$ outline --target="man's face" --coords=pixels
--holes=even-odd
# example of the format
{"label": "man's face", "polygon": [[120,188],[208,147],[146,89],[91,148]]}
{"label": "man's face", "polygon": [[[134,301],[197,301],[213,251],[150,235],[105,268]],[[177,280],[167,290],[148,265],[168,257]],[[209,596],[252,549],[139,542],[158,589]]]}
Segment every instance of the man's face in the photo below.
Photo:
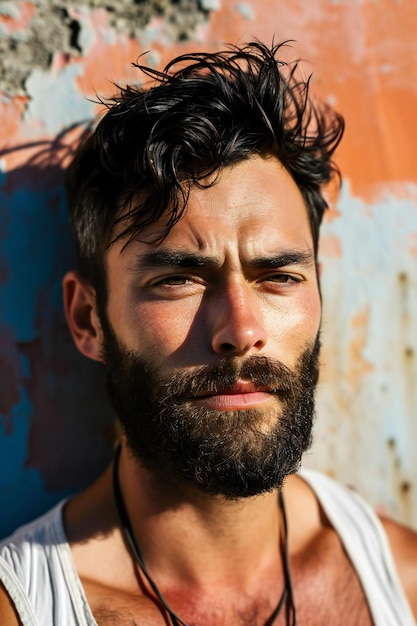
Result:
{"label": "man's face", "polygon": [[107,254],[108,290],[107,324],[103,323],[103,355],[108,371],[108,388],[133,453],[149,467],[194,485],[207,492],[233,498],[252,495],[280,486],[285,475],[296,470],[302,453],[309,444],[313,413],[313,395],[317,374],[318,336],[320,321],[320,300],[309,220],[303,198],[292,178],[276,159],[256,157],[224,170],[214,187],[192,190],[185,214],[161,244],[143,243],[156,238],[162,225],[156,224],[144,231],[142,241],[134,241],[121,252],[122,243],[113,245]]}

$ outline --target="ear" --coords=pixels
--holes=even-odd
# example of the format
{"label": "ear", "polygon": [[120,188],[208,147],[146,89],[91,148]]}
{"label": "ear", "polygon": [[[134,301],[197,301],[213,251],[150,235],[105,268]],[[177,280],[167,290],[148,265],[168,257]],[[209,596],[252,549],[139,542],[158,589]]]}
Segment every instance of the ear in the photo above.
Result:
{"label": "ear", "polygon": [[64,276],[63,283],[63,295],[66,318],[74,341],[76,346],[81,353],[91,359],[102,362],[102,344],[103,336],[100,321],[96,309],[96,296],[95,291],[87,280],[82,277],[76,272],[69,272]]}

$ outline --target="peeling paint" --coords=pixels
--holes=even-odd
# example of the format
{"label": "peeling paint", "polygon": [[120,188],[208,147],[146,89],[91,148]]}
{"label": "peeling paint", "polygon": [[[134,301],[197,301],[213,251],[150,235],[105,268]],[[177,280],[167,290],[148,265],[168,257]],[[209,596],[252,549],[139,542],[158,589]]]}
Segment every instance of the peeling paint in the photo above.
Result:
{"label": "peeling paint", "polygon": [[216,11],[220,10],[221,6],[221,4],[220,0],[200,0],[200,5],[203,10],[208,11]]}
{"label": "peeling paint", "polygon": [[108,0],[105,7],[95,0],[87,0],[71,3],[64,0],[52,0],[45,5],[37,2],[22,2],[18,0],[16,3],[5,3],[0,12],[0,44],[0,90],[11,95],[26,93],[26,82],[34,69],[46,71],[50,68],[53,56],[60,53],[76,56],[80,54],[87,55],[93,47],[96,35],[103,38],[109,46],[113,44],[119,35],[135,38],[140,37],[144,28],[153,18],[163,20],[167,37],[165,45],[190,39],[198,25],[205,21],[210,12],[219,8],[218,3],[211,1],[200,2],[196,0],[149,0],[139,3],[129,0]]}
{"label": "peeling paint", "polygon": [[[81,96],[76,88],[76,79],[82,72],[82,67],[78,65],[65,66],[59,74],[52,74],[38,69],[34,71],[25,83],[30,100],[23,120],[34,119],[41,123],[48,135],[58,134],[64,128],[70,127],[77,122],[91,119],[94,115],[94,104]],[[67,104],[62,110],[62,102]]]}
{"label": "peeling paint", "polygon": [[[416,416],[417,410],[417,371],[414,355],[417,349],[417,281],[412,251],[417,231],[417,207],[413,191],[408,197],[396,198],[387,192],[379,195],[379,202],[373,206],[352,195],[351,188],[346,180],[339,202],[339,218],[324,223],[324,242],[330,237],[343,242],[342,255],[338,257],[328,253],[326,246],[321,250],[324,315],[323,326],[324,362],[318,399],[319,413],[326,422],[326,426],[319,423],[317,443],[307,461],[314,466],[321,465],[327,457],[337,464],[339,478],[361,485],[361,490],[371,502],[384,508],[404,521],[417,525],[417,500],[413,488],[405,496],[400,486],[404,484],[416,484],[417,460],[414,452],[417,438]],[[390,452],[391,464],[384,456],[386,449]],[[343,440],[345,445],[334,449]]]}
{"label": "peeling paint", "polygon": [[255,12],[251,4],[250,4],[246,2],[241,2],[236,5],[236,10],[246,19],[251,21],[255,19]]}
{"label": "peeling paint", "polygon": [[0,2],[0,312],[0,464],[0,488],[4,513],[0,520],[0,535],[50,506],[53,502],[89,481],[110,459],[113,420],[102,393],[101,374],[74,351],[66,329],[61,306],[60,281],[62,273],[75,263],[62,186],[64,164],[85,125],[102,108],[93,103],[97,93],[105,97],[113,92],[113,83],[137,83],[140,77],[131,64],[145,51],[147,63],[159,68],[178,53],[223,48],[226,42],[246,41],[253,36],[265,41],[294,40],[284,57],[310,59],[300,65],[305,75],[313,71],[312,91],[346,115],[347,132],[336,158],[345,177],[339,201],[329,189],[330,210],[326,213],[320,250],[323,300],[323,349],[315,443],[305,462],[353,486],[379,509],[417,527],[417,419],[417,274],[417,176],[415,111],[417,107],[417,10],[414,0],[348,3],[331,0],[265,0],[241,2],[234,0],[106,0],[50,0]]}

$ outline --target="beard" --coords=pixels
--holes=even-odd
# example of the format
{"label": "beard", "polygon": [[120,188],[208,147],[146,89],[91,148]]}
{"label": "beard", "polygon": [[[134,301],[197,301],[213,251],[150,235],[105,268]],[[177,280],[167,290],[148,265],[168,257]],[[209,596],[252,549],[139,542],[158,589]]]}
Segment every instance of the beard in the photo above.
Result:
{"label": "beard", "polygon": [[[174,479],[190,485],[207,494],[220,495],[228,499],[238,499],[261,494],[281,487],[285,477],[299,470],[302,454],[311,446],[314,415],[314,393],[318,378],[319,338],[303,352],[293,370],[278,361],[262,356],[223,359],[213,366],[202,366],[189,371],[177,371],[166,380],[161,377],[157,368],[148,360],[120,345],[108,325],[104,331],[103,354],[107,371],[107,390],[125,435],[128,447],[135,458],[148,469],[162,475],[167,481]],[[244,410],[216,410],[201,406],[196,396],[217,393],[234,385],[239,379],[250,380],[256,388],[270,390],[272,402],[265,403],[264,407]]]}

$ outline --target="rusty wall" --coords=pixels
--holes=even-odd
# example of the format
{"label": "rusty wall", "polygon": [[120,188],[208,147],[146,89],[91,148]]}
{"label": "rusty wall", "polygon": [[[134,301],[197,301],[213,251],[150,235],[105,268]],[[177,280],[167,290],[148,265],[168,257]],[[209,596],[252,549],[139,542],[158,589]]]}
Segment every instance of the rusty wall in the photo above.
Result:
{"label": "rusty wall", "polygon": [[417,527],[417,390],[417,275],[417,173],[415,112],[417,108],[417,10],[414,0],[106,0],[0,1],[0,381],[0,489],[2,505],[0,535],[39,513],[58,499],[89,482],[104,466],[111,456],[112,418],[102,393],[102,372],[74,352],[61,310],[60,277],[75,262],[61,183],[66,156],[83,126],[101,110],[94,98],[112,93],[112,82],[135,82],[138,78],[130,63],[149,49],[148,62],[158,68],[174,54],[197,49],[213,49],[255,37],[265,41],[289,39],[296,41],[288,54],[306,59],[302,71],[314,71],[313,91],[346,115],[347,132],[337,157],[345,178],[340,197],[327,214],[320,253],[324,303],[323,336],[323,367],[319,390],[315,445],[305,462],[357,487],[374,505]]}

